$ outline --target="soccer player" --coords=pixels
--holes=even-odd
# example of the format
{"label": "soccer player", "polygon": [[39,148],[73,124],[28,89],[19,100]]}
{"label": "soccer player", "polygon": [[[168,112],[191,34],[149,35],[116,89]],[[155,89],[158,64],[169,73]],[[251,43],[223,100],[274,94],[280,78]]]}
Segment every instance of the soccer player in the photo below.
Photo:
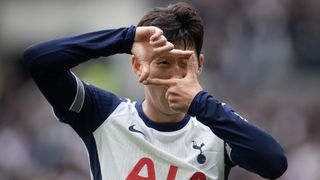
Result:
{"label": "soccer player", "polygon": [[[164,8],[158,8],[151,11],[142,18],[138,25],[125,28],[105,30],[44,42],[33,46],[26,50],[24,56],[24,62],[36,84],[52,106],[55,114],[59,120],[70,125],[80,137],[86,146],[89,156],[92,179],[121,179],[133,180],[146,179],[150,180],[219,179],[227,179],[231,167],[237,165],[266,178],[276,178],[282,175],[287,167],[287,160],[281,147],[269,134],[253,125],[236,113],[227,105],[218,101],[215,97],[204,90],[197,79],[203,67],[204,57],[201,53],[201,49],[203,38],[203,26],[201,18],[193,7],[185,3],[177,3]],[[103,56],[109,56],[118,53],[132,54],[132,67],[139,81],[144,86],[145,98],[139,101],[133,102],[84,82],[71,72],[70,68],[91,59]]]}

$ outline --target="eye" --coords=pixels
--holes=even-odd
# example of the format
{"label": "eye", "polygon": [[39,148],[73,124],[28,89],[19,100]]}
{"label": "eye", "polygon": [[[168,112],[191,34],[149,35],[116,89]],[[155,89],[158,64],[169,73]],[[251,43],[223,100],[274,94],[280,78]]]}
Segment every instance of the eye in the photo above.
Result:
{"label": "eye", "polygon": [[171,63],[169,61],[165,60],[161,60],[157,63],[160,65],[169,65]]}

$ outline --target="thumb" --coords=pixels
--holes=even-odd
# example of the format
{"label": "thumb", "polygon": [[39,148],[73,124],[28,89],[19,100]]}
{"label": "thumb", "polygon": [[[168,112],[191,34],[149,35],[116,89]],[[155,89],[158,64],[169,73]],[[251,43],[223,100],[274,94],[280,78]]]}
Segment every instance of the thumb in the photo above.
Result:
{"label": "thumb", "polygon": [[142,82],[148,78],[150,69],[149,64],[149,62],[143,61],[140,62],[142,67],[141,72],[141,74],[139,78],[139,82]]}

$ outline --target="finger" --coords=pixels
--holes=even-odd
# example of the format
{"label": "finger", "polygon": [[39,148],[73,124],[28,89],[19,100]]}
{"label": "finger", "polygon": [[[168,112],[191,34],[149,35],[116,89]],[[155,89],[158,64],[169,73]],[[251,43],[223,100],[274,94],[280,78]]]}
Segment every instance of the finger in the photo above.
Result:
{"label": "finger", "polygon": [[140,76],[139,78],[139,82],[142,82],[147,79],[149,75],[149,70],[150,72],[149,67],[150,69],[149,64],[148,62],[141,62],[142,67],[142,71]]}
{"label": "finger", "polygon": [[192,55],[191,55],[188,62],[187,71],[186,77],[195,77],[197,76],[197,72],[198,68],[197,58],[195,54],[194,54]]}
{"label": "finger", "polygon": [[161,35],[159,38],[153,41],[150,41],[150,44],[154,47],[160,47],[166,45],[167,41],[168,40],[164,37],[166,36]]}
{"label": "finger", "polygon": [[177,95],[176,94],[174,90],[173,86],[169,86],[166,91],[166,92],[165,96],[168,100],[169,96]]}
{"label": "finger", "polygon": [[170,86],[176,84],[176,81],[172,79],[163,79],[153,78],[151,79],[147,79],[143,81],[143,84],[148,85],[164,86]]}
{"label": "finger", "polygon": [[170,94],[168,90],[167,90],[165,94],[165,97],[168,102],[169,100],[169,98]]}
{"label": "finger", "polygon": [[189,50],[173,49],[170,51],[169,51],[168,55],[171,56],[183,58],[188,58],[188,60],[193,53],[194,55],[194,52]]}
{"label": "finger", "polygon": [[156,27],[152,27],[155,28],[152,30],[154,30],[153,34],[150,38],[149,40],[152,41],[154,41],[163,35],[163,31],[160,29]]}
{"label": "finger", "polygon": [[154,48],[154,53],[159,55],[170,51],[174,48],[174,45],[171,43],[167,41],[165,45],[160,47]]}
{"label": "finger", "polygon": [[168,102],[170,107],[172,107],[170,106],[177,101],[174,100],[176,100],[175,96],[171,93],[170,92],[168,89],[165,94],[165,97]]}

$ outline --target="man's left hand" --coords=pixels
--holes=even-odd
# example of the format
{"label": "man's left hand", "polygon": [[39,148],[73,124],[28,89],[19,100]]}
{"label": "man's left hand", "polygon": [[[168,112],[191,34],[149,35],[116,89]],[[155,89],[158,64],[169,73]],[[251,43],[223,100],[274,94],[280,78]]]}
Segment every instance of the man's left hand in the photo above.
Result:
{"label": "man's left hand", "polygon": [[187,68],[187,72],[186,76],[180,79],[175,78],[169,79],[160,79],[156,78],[144,80],[142,83],[145,85],[150,85],[167,86],[168,88],[165,96],[168,101],[169,105],[169,107],[175,111],[180,112],[187,113],[188,110],[194,98],[199,92],[203,90],[203,89],[200,84],[197,77],[199,73],[199,70],[196,55],[192,54],[189,59]]}

